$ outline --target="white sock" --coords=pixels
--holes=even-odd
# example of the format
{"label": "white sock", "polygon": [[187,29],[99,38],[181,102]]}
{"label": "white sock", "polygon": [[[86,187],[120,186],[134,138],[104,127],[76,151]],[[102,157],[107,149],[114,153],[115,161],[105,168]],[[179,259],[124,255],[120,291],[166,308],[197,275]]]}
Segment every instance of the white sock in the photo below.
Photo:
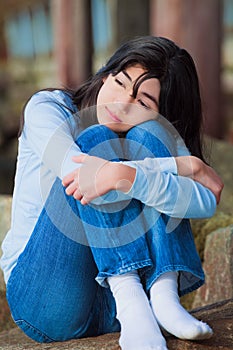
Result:
{"label": "white sock", "polygon": [[213,333],[212,329],[205,323],[196,319],[187,312],[182,306],[179,299],[178,293],[177,276],[177,272],[168,272],[159,277],[157,281],[153,285],[150,290],[151,306],[153,310],[155,316],[159,324],[167,331],[177,337],[181,339],[188,339],[192,340],[199,339],[206,339],[211,337]]}
{"label": "white sock", "polygon": [[163,337],[154,316],[150,306],[149,301],[144,291],[137,271],[133,271],[122,275],[112,276],[107,279],[116,302],[117,317],[121,325],[121,333],[119,342],[122,350],[167,350],[165,339]]}

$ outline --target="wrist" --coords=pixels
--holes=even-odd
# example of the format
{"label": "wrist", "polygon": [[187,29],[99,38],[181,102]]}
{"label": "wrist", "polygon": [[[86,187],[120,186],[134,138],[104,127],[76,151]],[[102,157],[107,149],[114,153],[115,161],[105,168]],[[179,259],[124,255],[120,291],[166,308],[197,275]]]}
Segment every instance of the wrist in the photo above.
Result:
{"label": "wrist", "polygon": [[188,177],[194,179],[197,174],[199,174],[202,169],[203,169],[202,164],[203,162],[198,158],[194,156],[179,156],[181,157],[176,157],[175,160],[176,162],[178,175]]}
{"label": "wrist", "polygon": [[136,169],[127,165],[125,165],[121,163],[113,163],[115,168],[114,173],[114,189],[125,193],[129,192],[134,182],[136,174]]}
{"label": "wrist", "polygon": [[197,157],[193,156],[191,156],[191,160],[190,163],[191,161],[192,171],[192,177],[195,181],[197,179],[195,178],[202,176],[204,169],[205,164],[204,163],[202,160]]}

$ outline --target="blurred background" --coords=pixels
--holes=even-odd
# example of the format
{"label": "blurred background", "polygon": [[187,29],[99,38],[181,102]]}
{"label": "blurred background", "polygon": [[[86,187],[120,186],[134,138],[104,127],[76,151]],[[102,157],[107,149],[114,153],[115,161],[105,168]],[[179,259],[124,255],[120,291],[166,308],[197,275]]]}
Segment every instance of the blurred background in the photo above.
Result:
{"label": "blurred background", "polygon": [[121,43],[136,36],[151,34],[164,36],[170,38],[189,51],[194,59],[198,70],[204,107],[205,122],[204,127],[205,133],[213,140],[221,140],[229,145],[233,145],[233,0],[0,0],[0,194],[12,194],[17,150],[17,135],[22,107],[26,101],[36,90],[47,87],[70,87],[75,88],[105,63],[105,61]]}

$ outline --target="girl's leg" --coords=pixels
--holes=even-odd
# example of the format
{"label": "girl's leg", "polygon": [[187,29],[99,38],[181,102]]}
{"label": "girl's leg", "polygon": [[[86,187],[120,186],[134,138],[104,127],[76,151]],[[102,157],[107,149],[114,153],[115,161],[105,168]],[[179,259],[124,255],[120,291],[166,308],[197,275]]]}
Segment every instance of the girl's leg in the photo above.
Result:
{"label": "girl's leg", "polygon": [[[12,315],[17,325],[30,337],[36,341],[40,342],[61,341],[76,338],[97,335],[109,332],[119,331],[119,325],[115,318],[115,303],[108,289],[101,288],[95,281],[97,270],[89,247],[81,245],[69,239],[54,226],[47,216],[46,212],[43,211],[38,223],[26,248],[20,257],[7,285],[7,296]],[[55,198],[59,198],[53,193]],[[57,186],[53,188],[54,192]]]}
{"label": "girl's leg", "polygon": [[182,306],[179,299],[178,292],[178,276],[177,272],[167,272],[160,276],[152,286],[150,290],[151,304],[154,314],[160,325],[170,333],[181,339],[206,339],[212,336],[213,332],[211,328],[207,324],[196,319],[187,312]]}
{"label": "girl's leg", "polygon": [[87,243],[81,220],[74,220],[72,212],[77,219],[76,213],[79,203],[71,197],[66,196],[65,191],[59,179],[57,179],[53,186],[33,232],[23,252],[20,256],[7,284],[7,296],[12,315],[16,323],[28,336],[39,342],[60,341],[75,338],[84,337],[119,331],[119,323],[116,319],[115,301],[110,290],[99,286],[95,279],[98,272],[91,250]]}
{"label": "girl's leg", "polygon": [[[110,289],[100,287],[94,280],[97,270],[92,254],[95,254],[95,259],[100,262],[100,266],[104,266],[105,259],[113,268],[113,272],[103,272],[105,277],[115,273],[114,255],[118,257],[121,263],[116,270],[126,276],[126,272],[152,264],[147,254],[146,244],[142,238],[138,244],[129,243],[123,253],[118,246],[112,250],[112,254],[108,254],[109,249],[103,248],[91,250],[86,239],[86,224],[90,223],[93,230],[97,223],[104,228],[115,224],[119,225],[130,219],[133,211],[138,208],[138,203],[133,205],[126,216],[122,218],[120,212],[110,218],[106,213],[94,214],[71,197],[66,196],[64,189],[61,185],[61,181],[57,179],[53,186],[37,224],[25,249],[19,258],[17,264],[12,273],[7,286],[7,296],[14,320],[27,335],[39,342],[46,342],[64,340],[100,334],[119,330],[119,324],[115,317],[115,304]],[[164,340],[157,326],[150,326],[150,339],[145,339],[142,349],[149,349],[166,350]],[[90,141],[100,137],[103,141],[104,135],[95,134],[94,128],[90,134]],[[151,309],[147,308],[151,322],[156,325]],[[142,297],[148,304],[148,300],[142,292]],[[128,337],[133,338],[135,333],[131,332]],[[137,346],[134,341],[131,347]],[[141,339],[145,338],[141,332]],[[143,318],[147,317],[144,311]],[[158,336],[153,336],[156,331]],[[79,220],[79,216],[85,221]]]}
{"label": "girl's leg", "polygon": [[[150,292],[151,304],[154,313],[157,320],[167,331],[180,338],[193,339],[207,338],[212,335],[212,330],[205,324],[192,317],[181,305],[179,299],[179,294],[184,294],[195,289],[203,283],[204,277],[199,257],[196,250],[192,234],[188,220],[182,220],[176,229],[170,233],[166,233],[166,228],[169,218],[162,214],[155,223],[153,227],[147,232],[147,238],[151,253],[151,257],[153,261],[153,267],[145,271],[141,276],[145,284],[146,291]],[[125,148],[129,160],[133,156],[140,160],[147,156],[151,157],[151,153],[158,157],[169,157],[171,148],[172,140],[166,140],[167,136],[166,131],[157,122],[151,121],[131,129],[128,133]]]}
{"label": "girl's leg", "polygon": [[[87,240],[86,244],[89,244],[99,271],[97,278],[100,284],[107,287],[106,278],[113,275],[126,273],[135,270],[144,268],[152,265],[146,239],[143,233],[145,229],[143,220],[138,220],[138,225],[135,227],[133,223],[142,212],[142,207],[139,201],[135,200],[126,201],[115,201],[116,192],[113,191],[101,199],[104,204],[97,205],[92,203],[83,207],[77,200],[75,212],[78,217],[82,227],[80,227],[79,232],[83,229]],[[121,142],[116,134],[106,127],[102,125],[97,125],[85,130],[78,138],[77,142],[82,151],[86,153],[108,159],[119,160],[122,156]]]}
{"label": "girl's leg", "polygon": [[[120,344],[123,350],[144,350],[148,349],[161,350],[167,350],[166,344],[150,307],[148,299],[144,291],[136,269],[143,268],[151,264],[145,235],[142,234],[145,229],[141,219],[139,225],[133,229],[133,225],[131,228],[135,232],[130,232],[130,221],[141,215],[141,205],[138,201],[132,200],[129,204],[125,205],[125,210],[119,207],[120,203],[109,203],[109,205],[97,206],[86,206],[84,210],[80,207],[79,216],[86,222],[88,210],[89,216],[95,224],[101,226],[101,230],[95,234],[95,227],[91,228],[84,224],[86,233],[88,237],[95,260],[99,269],[98,280],[107,286],[109,284],[115,298],[117,311],[117,318],[119,319],[121,326]],[[103,126],[95,126],[86,131],[79,137],[78,144],[82,150],[92,155],[96,155],[109,159],[119,159],[123,156],[119,139],[107,128]],[[135,234],[137,229],[141,237],[129,243],[124,244],[126,235]],[[100,134],[102,135],[100,143],[92,146],[93,140]],[[107,155],[108,151],[114,149],[115,154]],[[123,239],[118,238],[123,235]],[[108,240],[113,236],[113,240]]]}
{"label": "girl's leg", "polygon": [[[97,269],[91,251],[89,247],[78,243],[65,235],[65,226],[69,219],[64,215],[63,200],[65,196],[61,181],[57,179],[50,193],[45,207],[54,207],[55,213],[64,224],[64,231],[61,224],[59,228],[54,224],[52,217],[44,208],[32,235],[24,251],[19,258],[16,266],[13,270],[7,285],[7,296],[12,315],[17,325],[30,337],[39,342],[61,341],[76,338],[99,335],[105,333],[119,331],[119,324],[115,317],[115,303],[109,289],[101,288],[95,280]],[[75,200],[69,198],[75,207]]]}
{"label": "girl's leg", "polygon": [[144,290],[137,271],[133,271],[122,275],[113,276],[108,278],[108,282],[113,293],[116,302],[117,316],[121,325],[121,334],[119,342],[122,349],[125,350],[145,350],[149,349],[160,350],[167,350],[165,339],[164,339],[151,309],[148,298]]}

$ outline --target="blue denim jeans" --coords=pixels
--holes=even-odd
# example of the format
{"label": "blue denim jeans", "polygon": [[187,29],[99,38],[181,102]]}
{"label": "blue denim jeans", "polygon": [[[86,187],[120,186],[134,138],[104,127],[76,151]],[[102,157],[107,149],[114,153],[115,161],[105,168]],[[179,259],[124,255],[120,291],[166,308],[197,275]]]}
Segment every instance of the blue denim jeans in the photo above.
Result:
{"label": "blue denim jeans", "polygon": [[[39,342],[51,342],[98,335],[121,330],[116,319],[115,302],[109,288],[107,288],[106,277],[116,274],[120,274],[133,270],[138,270],[146,292],[161,274],[170,271],[179,271],[179,294],[184,294],[198,288],[204,281],[204,275],[194,243],[189,221],[183,219],[172,233],[166,233],[167,216],[156,212],[155,208],[149,208],[136,199],[129,200],[126,195],[121,201],[117,202],[117,192],[112,191],[102,198],[102,203],[83,206],[72,197],[67,196],[60,180],[56,179],[33,232],[24,251],[20,256],[7,284],[7,297],[13,318],[18,326],[30,337]],[[117,161],[124,159],[143,159],[148,156],[169,157],[172,140],[167,140],[167,148],[164,143],[167,137],[166,133],[155,121],[149,121],[131,129],[123,140],[106,127],[101,125],[90,127],[80,134],[77,143],[84,152]]]}

